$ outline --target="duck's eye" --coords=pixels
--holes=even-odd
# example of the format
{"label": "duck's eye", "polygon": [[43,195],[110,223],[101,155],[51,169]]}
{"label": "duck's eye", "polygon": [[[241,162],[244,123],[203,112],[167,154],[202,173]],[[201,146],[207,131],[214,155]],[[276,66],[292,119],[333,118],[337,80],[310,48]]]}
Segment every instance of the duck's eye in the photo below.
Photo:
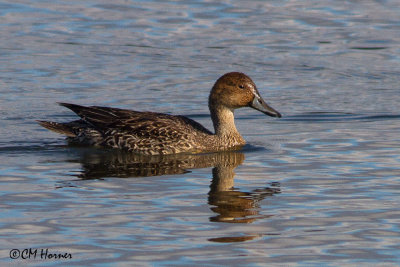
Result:
{"label": "duck's eye", "polygon": [[244,85],[242,84],[241,83],[238,87],[241,89],[244,89]]}

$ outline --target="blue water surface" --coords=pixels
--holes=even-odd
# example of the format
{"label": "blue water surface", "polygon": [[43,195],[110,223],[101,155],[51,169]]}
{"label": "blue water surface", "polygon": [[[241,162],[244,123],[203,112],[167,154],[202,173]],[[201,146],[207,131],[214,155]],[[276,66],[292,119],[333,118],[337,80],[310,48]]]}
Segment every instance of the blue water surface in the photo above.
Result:
{"label": "blue water surface", "polygon": [[[1,185],[0,250],[2,265],[75,266],[181,266],[196,265],[219,266],[398,266],[400,259],[400,119],[399,79],[400,75],[400,7],[397,1],[191,1],[60,1],[4,1],[0,5],[0,181]],[[62,137],[40,127],[34,120],[66,121],[76,119],[72,112],[59,106],[55,102],[69,102],[87,105],[100,105],[186,115],[212,129],[207,103],[210,88],[218,77],[229,71],[241,71],[252,77],[266,101],[284,115],[281,119],[270,118],[250,108],[235,111],[237,127],[249,143],[240,151],[198,155],[189,155],[146,159],[116,151],[68,146]],[[71,259],[11,258],[12,249],[24,250],[30,248],[72,254]]]}

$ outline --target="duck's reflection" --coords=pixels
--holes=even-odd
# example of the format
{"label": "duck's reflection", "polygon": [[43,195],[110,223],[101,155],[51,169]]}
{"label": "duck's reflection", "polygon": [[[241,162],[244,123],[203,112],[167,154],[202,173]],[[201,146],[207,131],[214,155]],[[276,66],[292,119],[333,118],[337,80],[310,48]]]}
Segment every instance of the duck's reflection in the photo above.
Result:
{"label": "duck's reflection", "polygon": [[78,177],[82,179],[99,179],[107,177],[142,177],[166,175],[187,173],[189,169],[213,167],[212,172],[212,180],[208,196],[208,202],[211,206],[211,210],[218,215],[210,217],[210,221],[217,222],[240,223],[250,223],[258,219],[272,216],[270,215],[260,215],[260,209],[259,202],[265,198],[280,192],[279,184],[273,183],[268,187],[262,188],[258,188],[249,192],[244,192],[234,188],[234,171],[236,167],[243,163],[245,157],[243,153],[236,151],[230,151],[214,153],[200,154],[182,154],[163,156],[144,156],[116,151],[101,151],[94,153],[92,151],[89,153],[84,153],[80,159],[83,169]]}
{"label": "duck's reflection", "polygon": [[241,158],[240,162],[227,160],[217,163],[212,170],[213,177],[209,192],[208,203],[214,207],[210,209],[219,215],[210,217],[210,221],[234,223],[250,223],[262,217],[269,217],[269,215],[260,216],[259,213],[260,209],[259,202],[266,197],[280,192],[279,185],[280,184],[274,183],[272,187],[258,188],[250,192],[244,192],[234,188],[234,171],[237,166],[243,162],[244,156],[242,153],[236,152]]}

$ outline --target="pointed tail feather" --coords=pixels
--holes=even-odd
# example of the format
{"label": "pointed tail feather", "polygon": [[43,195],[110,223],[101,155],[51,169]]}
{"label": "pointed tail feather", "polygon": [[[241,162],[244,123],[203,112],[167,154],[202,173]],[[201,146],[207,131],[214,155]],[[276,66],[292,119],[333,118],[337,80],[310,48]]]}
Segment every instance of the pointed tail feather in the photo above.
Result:
{"label": "pointed tail feather", "polygon": [[110,108],[95,106],[83,106],[74,104],[59,102],[58,104],[60,105],[68,108],[74,112],[84,120],[89,123],[93,125],[102,125],[106,124],[111,123],[116,119],[119,117],[114,114],[113,110],[119,110],[117,109]]}
{"label": "pointed tail feather", "polygon": [[54,122],[44,121],[37,120],[38,123],[43,127],[47,129],[55,132],[61,134],[65,135],[69,137],[76,137],[76,135],[73,131],[68,125],[61,123]]}

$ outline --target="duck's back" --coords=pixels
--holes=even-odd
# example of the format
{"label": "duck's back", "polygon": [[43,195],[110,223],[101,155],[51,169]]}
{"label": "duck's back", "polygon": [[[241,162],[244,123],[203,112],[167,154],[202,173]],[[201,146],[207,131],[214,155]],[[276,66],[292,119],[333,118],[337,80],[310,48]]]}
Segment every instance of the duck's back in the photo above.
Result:
{"label": "duck's back", "polygon": [[200,124],[184,116],[177,116],[152,112],[141,112],[130,110],[106,107],[92,106],[88,107],[72,104],[62,103],[60,104],[70,109],[83,119],[73,122],[60,124],[44,125],[47,122],[42,122],[42,125],[54,131],[62,132],[61,128],[64,128],[64,134],[68,136],[70,140],[75,142],[92,144],[100,146],[118,148],[138,153],[151,155],[156,154],[169,154],[183,152],[193,152],[199,148],[199,144],[213,134]]}

